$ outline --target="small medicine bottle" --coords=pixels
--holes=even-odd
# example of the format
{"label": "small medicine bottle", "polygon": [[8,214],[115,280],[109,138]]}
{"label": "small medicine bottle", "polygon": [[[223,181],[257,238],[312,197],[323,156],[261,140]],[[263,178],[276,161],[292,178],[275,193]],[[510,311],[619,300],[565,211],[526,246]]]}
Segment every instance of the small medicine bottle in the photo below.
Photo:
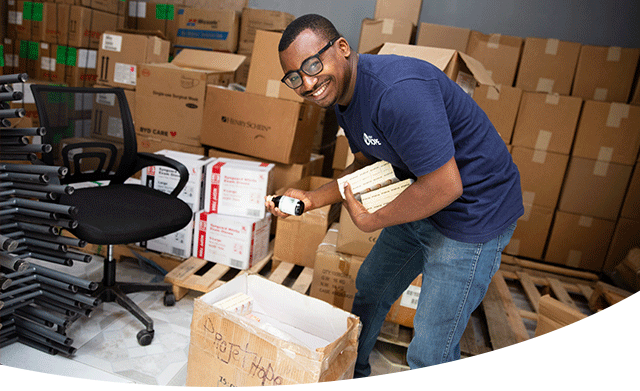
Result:
{"label": "small medicine bottle", "polygon": [[278,208],[284,213],[292,215],[299,216],[303,214],[304,210],[304,204],[301,200],[294,198],[286,196],[276,196],[270,199],[272,200],[277,208]]}

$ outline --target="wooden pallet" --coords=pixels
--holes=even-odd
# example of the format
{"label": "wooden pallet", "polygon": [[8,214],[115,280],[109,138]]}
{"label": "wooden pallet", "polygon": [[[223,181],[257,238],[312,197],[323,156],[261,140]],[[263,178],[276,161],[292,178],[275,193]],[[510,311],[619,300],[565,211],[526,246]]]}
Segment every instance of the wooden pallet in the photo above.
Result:
{"label": "wooden pallet", "polygon": [[[240,273],[241,271],[228,266],[211,262],[195,257],[191,257],[165,275],[165,282],[173,284],[173,293],[178,301],[190,291],[206,293],[222,285]],[[272,240],[268,255],[248,269],[249,272],[261,274],[274,282],[291,288],[303,294],[307,294],[311,285],[314,269],[285,262],[281,262],[272,270],[273,242]]]}

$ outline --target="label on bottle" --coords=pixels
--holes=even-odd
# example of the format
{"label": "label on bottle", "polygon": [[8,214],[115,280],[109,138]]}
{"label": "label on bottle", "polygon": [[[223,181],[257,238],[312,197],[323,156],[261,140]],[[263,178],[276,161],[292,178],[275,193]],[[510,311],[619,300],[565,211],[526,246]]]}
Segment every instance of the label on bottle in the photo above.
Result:
{"label": "label on bottle", "polygon": [[278,205],[276,206],[284,213],[286,213],[292,215],[296,215],[296,211],[298,203],[302,201],[299,200],[291,197],[283,196],[282,196],[279,201]]}

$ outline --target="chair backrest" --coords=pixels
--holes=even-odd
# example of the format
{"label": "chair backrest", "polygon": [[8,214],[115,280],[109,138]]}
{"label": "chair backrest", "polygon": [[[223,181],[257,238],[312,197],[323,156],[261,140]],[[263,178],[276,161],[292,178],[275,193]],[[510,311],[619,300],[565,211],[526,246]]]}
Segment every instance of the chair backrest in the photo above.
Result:
{"label": "chair backrest", "polygon": [[42,161],[47,164],[69,167],[69,174],[63,179],[63,183],[107,180],[120,183],[133,174],[137,151],[135,131],[129,107],[124,92],[121,88],[80,87],[65,87],[48,85],[32,84],[31,88],[39,116],[40,125],[46,129],[46,133],[43,137],[43,144],[50,144],[52,148],[51,152],[42,154]]}

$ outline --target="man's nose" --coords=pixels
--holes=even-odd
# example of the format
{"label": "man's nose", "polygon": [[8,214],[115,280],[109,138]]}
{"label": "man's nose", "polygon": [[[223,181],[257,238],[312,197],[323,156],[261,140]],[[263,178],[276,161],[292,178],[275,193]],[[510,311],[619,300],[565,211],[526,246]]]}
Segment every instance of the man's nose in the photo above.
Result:
{"label": "man's nose", "polygon": [[315,76],[310,76],[305,74],[301,72],[302,79],[304,88],[303,87],[303,92],[311,92],[317,83],[317,75]]}

